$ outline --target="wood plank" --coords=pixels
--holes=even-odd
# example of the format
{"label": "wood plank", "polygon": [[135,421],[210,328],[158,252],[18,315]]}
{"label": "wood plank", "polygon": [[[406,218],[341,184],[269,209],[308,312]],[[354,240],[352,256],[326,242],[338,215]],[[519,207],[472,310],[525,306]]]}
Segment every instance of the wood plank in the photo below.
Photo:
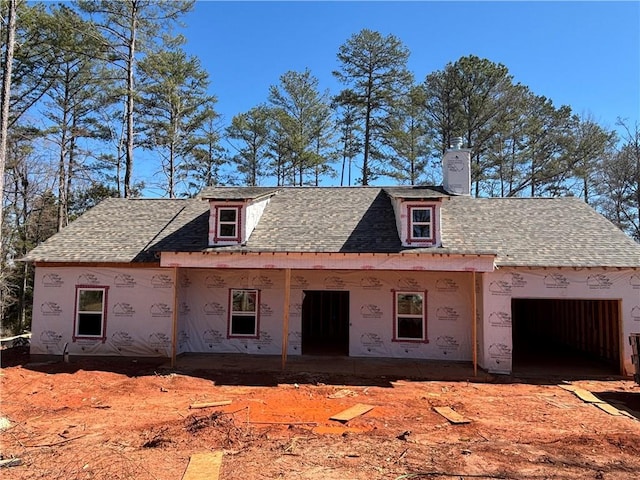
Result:
{"label": "wood plank", "polygon": [[580,388],[570,384],[561,384],[557,386],[569,392],[574,392],[577,388]]}
{"label": "wood plank", "polygon": [[363,404],[357,404],[330,417],[330,420],[334,420],[342,422],[347,422],[353,418],[364,414],[368,412],[374,408],[374,406]]}
{"label": "wood plank", "polygon": [[604,403],[603,400],[602,400],[598,398],[589,391],[581,388],[577,388],[572,392],[578,397],[585,402],[590,403],[596,403],[594,404]]}
{"label": "wood plank", "polygon": [[22,465],[22,460],[19,458],[13,458],[9,459],[6,459],[0,460],[0,468],[18,466]]}
{"label": "wood plank", "polygon": [[619,410],[613,406],[607,403],[595,403],[594,405],[604,411],[614,416],[623,416],[623,413]]}
{"label": "wood plank", "polygon": [[195,403],[190,405],[189,408],[192,409],[197,409],[213,407],[229,405],[233,402],[230,400],[222,400],[224,401],[207,402]]}
{"label": "wood plank", "polygon": [[435,411],[444,417],[449,421],[454,424],[464,424],[472,422],[461,415],[453,410],[452,408],[448,407],[434,407]]}
{"label": "wood plank", "polygon": [[223,453],[220,451],[212,452],[196,453],[191,455],[189,463],[185,472],[181,480],[219,480],[220,471]]}

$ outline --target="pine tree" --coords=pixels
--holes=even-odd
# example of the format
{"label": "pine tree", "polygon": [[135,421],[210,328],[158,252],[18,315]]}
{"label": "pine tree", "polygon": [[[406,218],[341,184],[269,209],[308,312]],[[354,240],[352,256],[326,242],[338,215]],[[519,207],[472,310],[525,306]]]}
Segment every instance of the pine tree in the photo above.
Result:
{"label": "pine tree", "polygon": [[213,106],[217,99],[208,93],[209,81],[208,74],[202,68],[198,59],[188,55],[178,47],[171,50],[148,54],[140,63],[142,78],[140,86],[141,94],[141,104],[145,108],[140,120],[143,136],[142,145],[161,157],[161,168],[166,178],[166,194],[171,198],[175,197],[180,164],[190,157],[197,145],[197,133],[207,121],[216,115]]}
{"label": "pine tree", "polygon": [[379,32],[364,29],[350,38],[339,48],[338,57],[341,69],[333,72],[334,76],[347,87],[349,94],[338,96],[344,101],[357,108],[363,132],[363,154],[361,171],[362,175],[361,181],[362,185],[367,185],[381,173],[376,162],[381,162],[385,157],[384,152],[386,123],[385,119],[396,107],[398,101],[412,84],[412,76],[406,67],[410,51],[393,35],[382,36]]}

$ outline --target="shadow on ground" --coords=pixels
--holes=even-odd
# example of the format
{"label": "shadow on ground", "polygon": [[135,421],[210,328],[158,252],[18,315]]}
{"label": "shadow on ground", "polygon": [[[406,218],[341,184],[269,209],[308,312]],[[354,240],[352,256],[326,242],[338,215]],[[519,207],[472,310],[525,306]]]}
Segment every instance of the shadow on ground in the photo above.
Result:
{"label": "shadow on ground", "polygon": [[640,421],[640,387],[637,392],[621,392],[617,391],[591,392],[596,396],[605,402],[617,408],[617,409],[625,411]]}
{"label": "shadow on ground", "polygon": [[[15,347],[2,350],[0,354],[0,363],[2,367],[18,366],[50,374],[63,373],[73,373],[79,370],[112,372],[132,377],[176,373],[210,380],[219,385],[250,386],[274,386],[280,384],[312,384],[393,387],[393,383],[399,380],[410,381],[454,381],[474,383],[519,383],[537,385],[553,385],[572,380],[626,380],[623,376],[599,375],[576,370],[570,374],[546,375],[538,371],[530,375],[523,371],[510,375],[493,375],[479,368],[475,373],[471,362],[451,362],[409,359],[306,356],[289,357],[283,369],[281,357],[239,354],[188,354],[179,356],[174,366],[165,358],[145,358],[72,356],[68,363],[59,357],[30,357],[28,347]],[[634,415],[638,415],[640,399],[633,397],[611,399],[628,405]],[[606,395],[615,395],[619,392],[601,392],[603,400],[609,401]]]}

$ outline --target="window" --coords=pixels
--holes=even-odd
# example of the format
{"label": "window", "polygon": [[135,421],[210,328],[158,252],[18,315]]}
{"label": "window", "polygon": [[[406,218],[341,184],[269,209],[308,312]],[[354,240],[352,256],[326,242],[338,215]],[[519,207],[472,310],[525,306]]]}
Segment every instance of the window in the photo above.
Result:
{"label": "window", "polygon": [[395,292],[394,312],[395,322],[394,340],[399,341],[427,341],[425,315],[426,307],[425,302],[426,294],[422,292]]}
{"label": "window", "polygon": [[106,315],[106,307],[107,287],[77,287],[76,292],[75,338],[83,337],[105,339]]}
{"label": "window", "polygon": [[228,337],[243,337],[258,338],[258,326],[259,290],[230,289],[230,299]]}
{"label": "window", "polygon": [[217,239],[226,240],[239,240],[240,236],[239,234],[240,226],[240,211],[239,207],[217,207],[217,220],[216,235]]}
{"label": "window", "polygon": [[409,207],[409,240],[433,241],[434,237],[433,218],[434,220],[434,207]]}

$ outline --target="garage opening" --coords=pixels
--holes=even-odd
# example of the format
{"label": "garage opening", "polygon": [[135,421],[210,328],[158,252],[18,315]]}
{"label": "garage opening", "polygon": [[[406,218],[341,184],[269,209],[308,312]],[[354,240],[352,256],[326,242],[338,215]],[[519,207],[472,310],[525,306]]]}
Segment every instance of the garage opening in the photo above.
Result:
{"label": "garage opening", "polygon": [[335,355],[346,356],[349,352],[349,291],[304,291],[304,297],[302,307],[302,354],[317,355]]}
{"label": "garage opening", "polygon": [[512,299],[513,373],[533,373],[574,376],[603,375],[619,374],[621,369],[620,356],[620,300],[548,299]]}

